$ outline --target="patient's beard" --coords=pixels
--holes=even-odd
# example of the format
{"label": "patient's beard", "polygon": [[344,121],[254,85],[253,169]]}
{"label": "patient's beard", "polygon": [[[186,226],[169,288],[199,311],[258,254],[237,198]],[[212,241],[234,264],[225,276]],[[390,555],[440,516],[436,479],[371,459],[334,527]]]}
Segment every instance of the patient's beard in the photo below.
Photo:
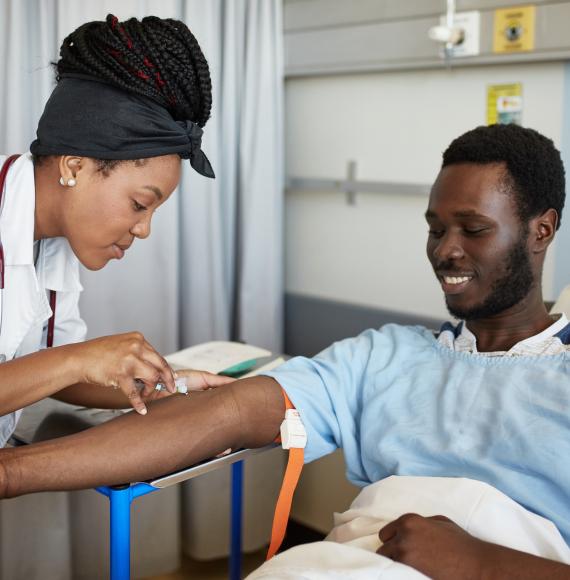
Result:
{"label": "patient's beard", "polygon": [[535,281],[526,244],[526,236],[521,236],[520,240],[514,245],[507,258],[507,266],[504,275],[495,281],[488,296],[479,304],[463,309],[451,306],[446,297],[446,306],[451,315],[459,319],[468,320],[475,320],[494,316],[516,305],[528,295]]}

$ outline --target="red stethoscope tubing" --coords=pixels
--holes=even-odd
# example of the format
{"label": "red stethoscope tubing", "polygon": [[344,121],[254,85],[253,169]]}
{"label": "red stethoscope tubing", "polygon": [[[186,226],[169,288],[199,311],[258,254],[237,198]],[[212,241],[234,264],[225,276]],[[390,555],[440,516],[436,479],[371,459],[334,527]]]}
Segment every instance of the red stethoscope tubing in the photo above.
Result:
{"label": "red stethoscope tubing", "polygon": [[[56,298],[56,291],[50,289],[50,299],[49,299],[52,315],[48,321],[47,342],[47,348],[54,346],[53,345],[55,320]],[[10,167],[20,155],[18,154],[14,154],[6,159],[0,170],[0,208],[1,210],[4,190],[7,174]],[[5,258],[1,238],[0,239],[0,290],[3,290],[5,285]]]}

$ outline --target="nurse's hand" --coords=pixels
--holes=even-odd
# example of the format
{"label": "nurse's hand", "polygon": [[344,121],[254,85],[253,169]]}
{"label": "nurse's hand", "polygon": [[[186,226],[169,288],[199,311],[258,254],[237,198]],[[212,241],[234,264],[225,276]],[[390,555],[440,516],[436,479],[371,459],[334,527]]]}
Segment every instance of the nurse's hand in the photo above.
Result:
{"label": "nurse's hand", "polygon": [[[128,399],[132,407],[139,413],[144,415],[147,411],[143,398],[151,394],[158,382],[164,383],[169,393],[176,392],[172,370],[164,358],[148,343],[140,332],[127,333],[94,339],[78,344],[81,381],[89,383],[121,389]],[[144,389],[137,388],[140,382],[144,383]]]}

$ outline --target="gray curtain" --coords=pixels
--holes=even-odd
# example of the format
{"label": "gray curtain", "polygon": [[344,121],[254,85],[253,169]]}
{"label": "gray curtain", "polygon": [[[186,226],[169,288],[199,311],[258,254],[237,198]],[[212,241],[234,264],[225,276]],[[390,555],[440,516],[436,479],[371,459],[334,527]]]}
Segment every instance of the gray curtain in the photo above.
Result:
{"label": "gray curtain", "polygon": [[[214,93],[213,115],[206,127],[203,147],[216,170],[217,180],[207,180],[185,167],[178,192],[156,214],[150,239],[136,242],[122,262],[113,262],[99,272],[82,272],[84,292],[80,306],[91,337],[138,329],[164,354],[204,341],[235,339],[281,352],[282,322],[283,102],[281,1],[277,0],[136,0],[89,2],[85,0],[0,0],[0,151],[7,153],[26,151],[33,137],[39,116],[54,85],[51,63],[58,58],[58,48],[65,35],[85,21],[104,19],[109,11],[121,19],[149,14],[183,19],[195,34],[210,63]],[[78,494],[43,494],[0,502],[0,580],[91,578],[105,577],[106,561],[99,555],[106,547],[103,499],[91,491]],[[179,521],[173,514],[189,512],[181,503],[180,487],[138,501],[136,512],[141,522],[137,529],[134,550],[151,560],[134,562],[134,576],[163,573],[177,567],[179,561],[170,552],[156,553],[152,530],[160,529],[161,544],[180,547]],[[252,550],[265,541],[269,524],[272,499],[261,503],[266,514],[245,544]],[[273,499],[276,494],[281,455],[269,469],[277,475],[264,492],[261,474],[248,473],[249,485]],[[208,490],[212,481],[201,491],[183,490],[185,506],[216,500]],[[225,531],[215,544],[208,544],[218,556],[228,548]],[[225,489],[228,473],[212,474]],[[96,536],[96,552],[84,549]],[[192,535],[195,531],[188,522],[183,527]],[[256,520],[246,506],[246,519]],[[148,527],[147,545],[141,531]],[[268,471],[262,461],[257,471]],[[193,553],[188,539],[183,547]]]}
{"label": "gray curtain", "polygon": [[[182,3],[181,12],[172,12],[187,23],[198,39],[210,63],[214,94],[213,114],[206,127],[203,147],[215,168],[217,179],[209,180],[195,173],[185,164],[179,191],[157,212],[151,238],[142,242],[138,241],[120,263],[112,263],[100,272],[85,272],[83,278],[86,290],[82,299],[82,312],[86,319],[90,337],[135,329],[143,331],[153,345],[165,352],[211,340],[242,340],[280,353],[282,345],[283,250],[282,245],[283,183],[283,159],[282,114],[283,106],[281,6],[277,0],[189,0]],[[155,2],[144,3],[150,14]]]}

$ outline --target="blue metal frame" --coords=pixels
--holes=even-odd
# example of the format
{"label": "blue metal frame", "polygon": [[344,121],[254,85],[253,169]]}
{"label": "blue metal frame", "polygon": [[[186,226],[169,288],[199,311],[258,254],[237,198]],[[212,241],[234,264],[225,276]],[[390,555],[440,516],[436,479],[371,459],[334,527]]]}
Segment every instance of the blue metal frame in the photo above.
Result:
{"label": "blue metal frame", "polygon": [[130,507],[133,500],[144,495],[151,493],[159,489],[144,483],[138,483],[134,485],[127,484],[120,486],[103,486],[95,489],[109,498],[110,504],[110,580],[130,580]]}
{"label": "blue metal frame", "polygon": [[242,562],[242,523],[243,495],[243,461],[239,461],[232,464],[231,504],[230,552],[229,573],[230,580],[240,580],[241,576]]}
{"label": "blue metal frame", "polygon": [[[133,485],[127,484],[120,486],[101,486],[95,490],[109,498],[110,504],[110,580],[130,580],[130,534],[131,530],[130,511],[131,503],[137,498],[162,489],[143,483],[138,483]],[[231,509],[230,565],[229,576],[230,580],[240,580],[241,576],[242,528],[243,480],[243,460],[232,464]]]}

